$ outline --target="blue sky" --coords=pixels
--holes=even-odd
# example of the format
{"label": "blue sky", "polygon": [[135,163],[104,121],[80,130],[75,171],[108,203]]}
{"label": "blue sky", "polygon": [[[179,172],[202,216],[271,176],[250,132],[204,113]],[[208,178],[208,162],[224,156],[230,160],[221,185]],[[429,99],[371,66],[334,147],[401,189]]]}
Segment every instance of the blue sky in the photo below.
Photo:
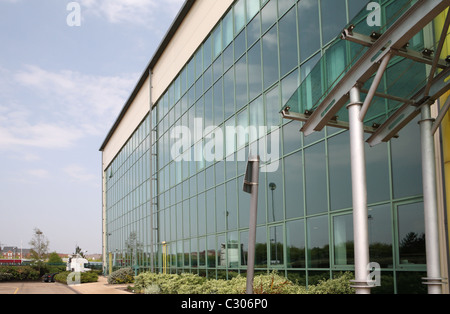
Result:
{"label": "blue sky", "polygon": [[[50,250],[62,253],[72,253],[77,245],[91,253],[101,253],[101,154],[98,149],[182,5],[184,0],[83,0],[75,1],[53,0],[0,0],[0,244],[27,248],[32,237],[34,228],[40,228],[50,242]],[[81,26],[71,26],[67,25],[67,17],[76,11],[68,11],[67,6],[71,1],[80,5]]]}

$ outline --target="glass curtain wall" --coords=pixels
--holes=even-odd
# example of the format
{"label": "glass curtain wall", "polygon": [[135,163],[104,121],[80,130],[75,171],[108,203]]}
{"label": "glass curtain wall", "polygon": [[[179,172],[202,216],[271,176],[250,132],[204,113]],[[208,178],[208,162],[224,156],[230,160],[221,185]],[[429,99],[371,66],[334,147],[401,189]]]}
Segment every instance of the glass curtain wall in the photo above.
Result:
{"label": "glass curtain wall", "polygon": [[[158,270],[173,273],[190,272],[213,278],[229,278],[246,272],[250,196],[241,190],[249,150],[258,151],[262,160],[259,190],[256,254],[256,272],[276,269],[290,279],[309,286],[321,279],[333,277],[336,273],[353,270],[353,240],[349,133],[332,127],[305,138],[299,131],[301,124],[281,119],[279,111],[308,74],[332,41],[355,15],[366,6],[367,1],[339,0],[241,0],[235,2],[192,57],[157,103],[153,110],[106,171],[107,219],[107,252],[113,253],[115,266],[137,266],[140,271],[149,269],[150,232],[154,231],[155,265]],[[367,164],[371,260],[382,265],[382,286],[373,290],[385,293],[404,292],[411,288],[422,289],[420,278],[425,270],[425,259],[422,209],[420,152],[412,140],[420,135],[417,123],[412,123],[402,133],[399,139],[367,150]],[[150,226],[150,195],[154,195],[154,227]],[[387,11],[391,5],[408,5],[409,1],[382,1]],[[331,59],[339,70],[339,54]],[[150,148],[150,133],[154,138],[153,157]],[[154,130],[149,129],[149,118],[153,118]],[[152,160],[154,173],[149,173]],[[152,177],[154,190],[149,190]],[[250,125],[259,128],[252,132]]]}

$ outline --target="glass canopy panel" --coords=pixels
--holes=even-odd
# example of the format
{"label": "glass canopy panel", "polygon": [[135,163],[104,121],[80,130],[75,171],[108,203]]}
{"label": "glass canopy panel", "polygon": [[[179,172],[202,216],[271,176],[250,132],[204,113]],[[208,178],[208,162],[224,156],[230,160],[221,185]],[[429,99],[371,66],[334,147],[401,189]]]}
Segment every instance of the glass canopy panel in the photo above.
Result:
{"label": "glass canopy panel", "polygon": [[[367,58],[366,53],[376,42],[401,17],[413,6],[419,1],[415,0],[397,0],[395,1],[381,1],[380,8],[382,26],[370,26],[375,13],[364,8],[343,30],[353,38],[345,38],[344,32],[328,46],[310,72],[303,77],[300,85],[282,109],[282,113],[285,118],[304,121],[308,121],[312,114],[321,106],[321,119],[339,101],[341,106],[327,124],[334,126],[348,128],[348,115],[346,107],[348,96],[343,94],[342,98],[327,102],[329,95],[360,59]],[[409,38],[408,45],[395,50],[390,45],[390,41],[386,47],[394,51],[381,80],[364,120],[366,131],[373,133],[378,127],[384,123],[406,104],[413,104],[427,85],[429,72],[434,59],[433,52],[437,50],[439,39],[435,40],[424,36],[424,27],[416,32],[415,36]],[[361,91],[361,101],[364,101],[377,72],[375,69],[367,79],[363,77],[352,84],[360,83]],[[438,71],[446,67],[445,61],[439,60]],[[387,49],[381,49],[380,54]]]}

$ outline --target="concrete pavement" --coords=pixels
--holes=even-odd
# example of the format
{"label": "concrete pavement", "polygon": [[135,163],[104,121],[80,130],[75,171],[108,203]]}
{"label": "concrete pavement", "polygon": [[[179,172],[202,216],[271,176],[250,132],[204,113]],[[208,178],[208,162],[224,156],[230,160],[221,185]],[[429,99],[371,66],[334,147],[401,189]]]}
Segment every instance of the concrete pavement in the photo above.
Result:
{"label": "concrete pavement", "polygon": [[76,286],[69,286],[72,290],[79,294],[134,294],[131,292],[126,290],[128,286],[133,284],[115,285],[111,285],[107,283],[107,277],[99,276],[98,282],[92,283],[84,283],[80,285]]}

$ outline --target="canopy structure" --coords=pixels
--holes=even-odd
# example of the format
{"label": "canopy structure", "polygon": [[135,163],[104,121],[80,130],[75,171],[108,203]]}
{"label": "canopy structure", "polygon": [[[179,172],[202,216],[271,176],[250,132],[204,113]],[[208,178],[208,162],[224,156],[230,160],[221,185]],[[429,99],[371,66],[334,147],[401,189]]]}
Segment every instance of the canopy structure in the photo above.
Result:
{"label": "canopy structure", "polygon": [[358,83],[364,103],[363,118],[365,131],[374,134],[368,141],[372,146],[390,140],[409,122],[420,113],[421,105],[434,102],[450,88],[450,58],[444,60],[439,58],[443,42],[446,38],[447,29],[442,30],[444,37],[434,42],[427,42],[424,35],[434,18],[448,7],[448,1],[432,1],[398,0],[386,7],[381,6],[382,17],[387,19],[382,27],[372,27],[368,25],[371,11],[363,10],[343,31],[340,37],[335,39],[312,70],[303,80],[301,84],[285,105],[281,112],[284,118],[306,122],[301,131],[308,135],[315,131],[321,131],[325,125],[345,128],[349,127],[348,113],[345,107],[349,102],[349,91]]}
{"label": "canopy structure", "polygon": [[[364,132],[372,134],[367,141],[371,146],[388,141],[397,136],[399,131],[416,117],[422,113],[421,128],[422,139],[417,142],[422,146],[424,187],[425,224],[427,244],[427,276],[424,283],[428,285],[430,293],[442,293],[439,259],[435,168],[433,135],[450,107],[450,100],[442,107],[436,119],[431,118],[430,106],[450,89],[450,57],[440,58],[450,25],[450,14],[448,14],[440,37],[432,41],[433,36],[424,36],[433,32],[433,20],[450,6],[450,0],[397,0],[382,2],[375,11],[362,10],[333,42],[282,109],[281,113],[284,118],[303,121],[302,131],[306,136],[327,126],[350,129],[355,246],[355,287],[359,293],[370,293],[371,283],[367,280],[368,272],[367,199],[364,146]],[[383,26],[373,27],[372,18],[380,18]]]}

